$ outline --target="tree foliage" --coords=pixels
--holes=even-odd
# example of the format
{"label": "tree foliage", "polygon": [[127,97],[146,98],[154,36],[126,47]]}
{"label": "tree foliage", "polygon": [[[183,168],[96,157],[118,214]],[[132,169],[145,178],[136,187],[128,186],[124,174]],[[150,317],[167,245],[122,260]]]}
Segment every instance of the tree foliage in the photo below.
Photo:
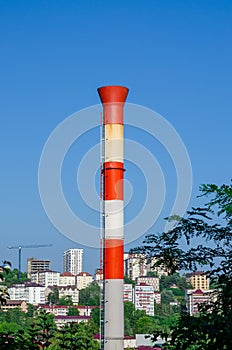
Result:
{"label": "tree foliage", "polygon": [[92,282],[90,285],[85,288],[80,290],[79,297],[79,305],[98,306],[100,305],[100,288],[98,284],[96,282]]}
{"label": "tree foliage", "polygon": [[4,285],[0,285],[0,305],[2,305],[6,304],[6,301],[10,298],[7,290],[6,281],[5,282],[6,277],[9,273],[11,264],[9,263],[11,262],[4,261],[2,266],[1,267],[0,278],[0,282],[3,283],[4,283]]}
{"label": "tree foliage", "polygon": [[[232,349],[232,343],[232,252],[231,239],[232,217],[232,184],[219,186],[210,184],[201,186],[201,193],[200,197],[208,198],[207,203],[201,207],[194,208],[187,212],[187,216],[183,218],[176,216],[168,218],[176,223],[170,231],[159,234],[151,234],[146,237],[143,247],[135,250],[144,253],[148,256],[158,256],[160,257],[156,263],[157,266],[164,265],[170,270],[172,274],[179,270],[194,271],[200,267],[206,270],[208,275],[213,282],[215,289],[215,301],[209,305],[201,307],[198,316],[190,316],[183,312],[177,324],[173,329],[171,342],[165,346],[170,350],[211,350]],[[183,237],[186,242],[187,249],[183,249]]]}
{"label": "tree foliage", "polygon": [[12,310],[11,316],[13,321],[17,315],[18,317],[18,323],[14,321],[7,322],[2,314],[6,314],[9,312],[2,312],[0,320],[0,349],[17,350],[34,350],[45,349],[50,350],[71,349],[98,349],[98,343],[94,340],[93,335],[97,330],[96,326],[92,320],[89,320],[85,325],[82,321],[79,325],[75,323],[67,325],[60,329],[57,329],[54,320],[54,315],[50,314],[43,310],[40,310],[35,313],[34,317],[29,317],[24,313],[19,310]]}

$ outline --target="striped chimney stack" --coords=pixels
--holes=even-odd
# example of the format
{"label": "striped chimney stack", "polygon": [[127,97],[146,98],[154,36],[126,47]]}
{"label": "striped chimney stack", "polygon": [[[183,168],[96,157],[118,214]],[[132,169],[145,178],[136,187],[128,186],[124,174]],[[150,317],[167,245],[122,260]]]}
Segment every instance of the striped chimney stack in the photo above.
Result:
{"label": "striped chimney stack", "polygon": [[108,86],[97,89],[103,106],[104,163],[102,168],[103,198],[103,213],[104,217],[103,230],[103,269],[104,291],[104,328],[103,337],[104,350],[124,350],[124,306],[123,302],[124,272],[123,256],[124,248],[124,195],[123,191],[124,167],[124,131],[123,110],[128,92],[127,87],[117,86]]}

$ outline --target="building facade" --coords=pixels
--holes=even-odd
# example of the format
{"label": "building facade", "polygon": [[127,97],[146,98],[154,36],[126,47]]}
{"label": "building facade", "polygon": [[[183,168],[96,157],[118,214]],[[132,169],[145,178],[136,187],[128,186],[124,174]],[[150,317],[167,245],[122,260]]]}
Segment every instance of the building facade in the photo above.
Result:
{"label": "building facade", "polygon": [[132,302],[134,301],[133,298],[134,300],[133,295],[133,285],[131,284],[125,284],[124,282],[124,302]]}
{"label": "building facade", "polygon": [[163,265],[157,266],[155,266],[156,263],[159,258],[160,257],[149,257],[151,258],[147,259],[146,266],[147,273],[150,272],[156,273],[159,278],[162,276],[166,276],[168,275],[170,271]]}
{"label": "building facade", "polygon": [[50,270],[50,260],[40,260],[36,258],[32,257],[27,259],[27,277],[30,278],[31,278],[32,273],[35,273],[39,271]]}
{"label": "building facade", "polygon": [[193,289],[208,290],[209,290],[209,279],[206,273],[202,271],[197,271],[190,273],[186,274],[186,279],[193,287]]}
{"label": "building facade", "polygon": [[46,288],[49,286],[57,286],[59,285],[60,273],[55,271],[49,270],[45,271],[40,271],[36,273],[32,273],[32,279],[31,277],[32,282],[38,283],[45,287]]}
{"label": "building facade", "polygon": [[187,310],[191,316],[195,315],[198,313],[199,309],[199,305],[206,304],[210,304],[213,299],[215,300],[215,298],[213,295],[214,291],[212,290],[202,290],[199,289],[195,290],[186,290],[186,292],[185,296],[186,300]]}
{"label": "building facade", "polygon": [[136,284],[145,284],[151,286],[155,287],[154,288],[154,291],[159,291],[159,279],[158,277],[148,276],[140,276],[136,278]]}
{"label": "building facade", "polygon": [[59,294],[59,298],[70,297],[74,305],[77,305],[79,301],[79,291],[76,286],[48,286],[45,290],[45,298],[47,303],[49,295],[49,294],[54,292],[55,289],[57,289]]}
{"label": "building facade", "polygon": [[12,285],[12,286],[8,288],[9,296],[10,294],[10,299],[15,300],[24,300],[28,303],[35,305],[41,304],[45,303],[45,287],[39,284],[33,283],[29,283],[25,283]]}
{"label": "building facade", "polygon": [[93,282],[93,278],[92,275],[87,272],[83,272],[79,273],[76,277],[76,285],[79,290],[83,289],[85,288]]}
{"label": "building facade", "polygon": [[140,284],[141,285],[136,285],[134,291],[134,300],[135,308],[139,310],[143,310],[145,311],[147,315],[154,316],[154,288],[155,287],[151,286]]}
{"label": "building facade", "polygon": [[64,272],[60,274],[59,282],[59,286],[72,286],[76,285],[76,276],[74,275],[70,272]]}
{"label": "building facade", "polygon": [[97,284],[101,287],[103,287],[103,270],[101,268],[97,268],[99,269],[96,269],[94,276],[94,279]]}
{"label": "building facade", "polygon": [[147,272],[146,267],[146,259],[144,254],[124,253],[124,275],[125,275],[129,278],[134,281],[140,276],[142,276],[146,275]]}
{"label": "building facade", "polygon": [[67,249],[63,254],[63,266],[64,272],[70,272],[75,275],[76,275],[83,271],[82,270],[83,253],[83,249]]}

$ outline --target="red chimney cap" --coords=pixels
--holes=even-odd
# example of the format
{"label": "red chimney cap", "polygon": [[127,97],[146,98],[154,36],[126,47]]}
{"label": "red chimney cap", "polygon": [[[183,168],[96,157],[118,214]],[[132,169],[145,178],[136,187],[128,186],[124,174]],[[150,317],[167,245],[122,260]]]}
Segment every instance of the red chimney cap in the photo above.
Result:
{"label": "red chimney cap", "polygon": [[102,103],[104,104],[105,103],[124,103],[126,100],[129,90],[129,89],[123,86],[104,86],[97,89],[98,92]]}

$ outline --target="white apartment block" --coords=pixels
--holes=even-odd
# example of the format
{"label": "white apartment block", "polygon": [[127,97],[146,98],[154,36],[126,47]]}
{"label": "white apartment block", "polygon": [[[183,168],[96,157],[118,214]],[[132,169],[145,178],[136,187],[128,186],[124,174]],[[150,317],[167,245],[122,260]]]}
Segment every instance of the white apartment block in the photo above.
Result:
{"label": "white apartment block", "polygon": [[146,258],[144,254],[136,254],[124,253],[124,274],[131,279],[135,281],[137,277],[146,275],[147,274],[146,265]]}
{"label": "white apartment block", "polygon": [[45,287],[46,288],[49,286],[57,286],[59,285],[60,273],[55,271],[49,270],[45,271],[41,271],[32,274],[32,280],[34,281],[35,278],[36,282],[37,283],[38,283]]}
{"label": "white apartment block", "polygon": [[151,286],[155,287],[154,288],[154,291],[159,291],[159,279],[158,277],[148,276],[140,276],[136,278],[136,283],[137,285],[141,284],[145,284]]}
{"label": "white apartment block", "polygon": [[135,287],[134,296],[134,300],[135,308],[139,310],[143,310],[145,311],[147,315],[154,316],[154,288],[153,286],[141,285],[136,285]]}
{"label": "white apartment block", "polygon": [[124,284],[124,302],[133,302],[133,285],[131,284]]}
{"label": "white apartment block", "polygon": [[187,306],[187,310],[191,316],[197,314],[199,310],[199,305],[202,304],[210,304],[213,300],[214,302],[216,298],[214,294],[215,292],[215,290],[202,290],[198,289],[196,290],[186,290],[185,295],[186,302]]}
{"label": "white apartment block", "polygon": [[87,272],[83,272],[79,273],[76,277],[76,284],[78,289],[80,290],[85,288],[93,282],[93,278],[92,275]]}
{"label": "white apartment block", "polygon": [[26,300],[25,284],[15,284],[8,288],[8,292],[11,300]]}
{"label": "white apartment block", "polygon": [[77,305],[79,301],[79,291],[77,287],[73,286],[66,286],[64,287],[60,286],[58,287],[59,293],[59,298],[65,297],[66,296],[70,296],[74,305]]}
{"label": "white apartment block", "polygon": [[76,276],[74,275],[70,272],[64,272],[60,274],[59,282],[59,286],[72,286],[76,285]]}
{"label": "white apartment block", "polygon": [[64,272],[71,272],[71,273],[76,275],[82,272],[82,267],[83,253],[83,249],[67,249],[63,254],[63,266]]}
{"label": "white apartment block", "polygon": [[16,284],[11,286],[8,290],[10,297],[10,299],[15,300],[24,300],[28,303],[35,305],[41,304],[45,303],[45,287],[41,285],[34,283],[24,283],[22,284]]}

